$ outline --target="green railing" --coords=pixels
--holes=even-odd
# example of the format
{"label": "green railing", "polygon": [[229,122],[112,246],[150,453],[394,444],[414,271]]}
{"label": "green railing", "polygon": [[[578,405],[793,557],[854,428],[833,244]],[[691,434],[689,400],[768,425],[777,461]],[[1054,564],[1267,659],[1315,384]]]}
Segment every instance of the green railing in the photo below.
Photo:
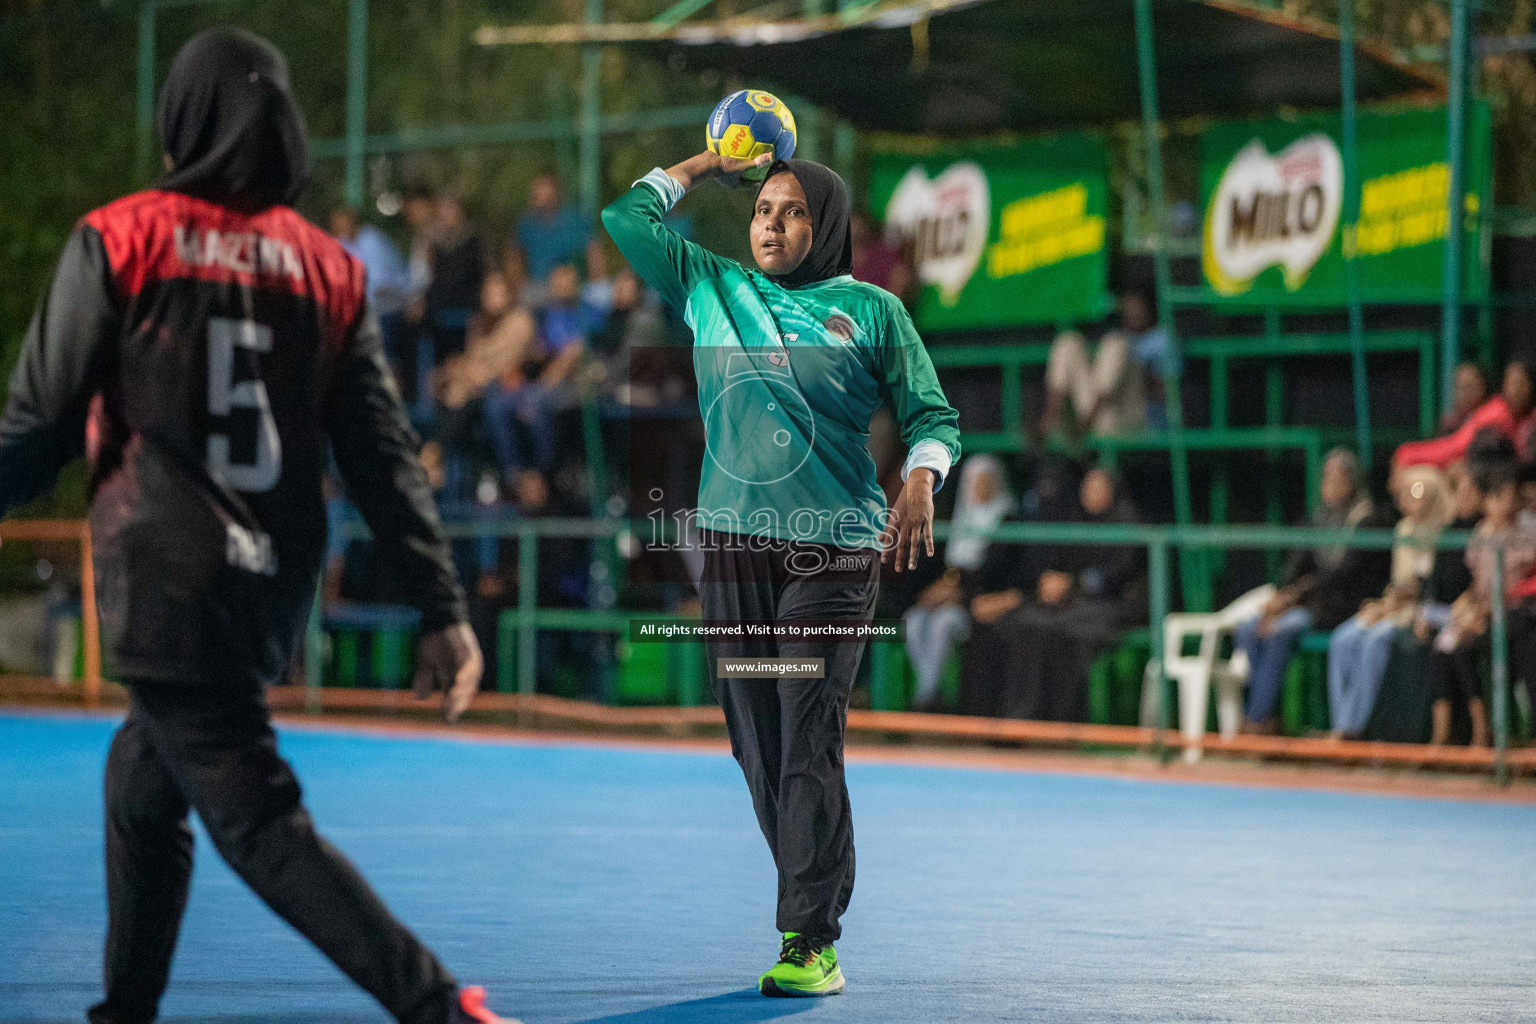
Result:
{"label": "green railing", "polygon": [[[1393,531],[1384,529],[1330,530],[1305,527],[1253,525],[1144,525],[1045,523],[1004,523],[987,532],[995,542],[1023,544],[1118,545],[1145,547],[1148,559],[1150,624],[1160,625],[1171,609],[1171,552],[1176,548],[1204,551],[1242,549],[1282,550],[1327,546],[1386,551],[1401,541]],[[506,538],[518,542],[518,583],[516,604],[502,612],[498,633],[516,639],[517,662],[515,676],[498,667],[499,682],[515,682],[516,692],[532,695],[536,690],[536,639],[539,628],[602,632],[625,632],[632,617],[659,618],[654,611],[615,609],[538,609],[539,540],[545,538],[581,538],[609,542],[628,533],[645,545],[659,521],[645,520],[557,518],[529,519],[508,518],[449,523],[443,528],[450,539]],[[1495,774],[1502,784],[1509,779],[1510,699],[1504,603],[1495,601],[1490,629],[1492,653],[1492,725],[1495,747]],[[705,695],[704,678],[689,675],[680,681],[684,702],[701,703]],[[1472,535],[1453,531],[1442,534],[1436,548],[1443,550],[1465,549]],[[1165,676],[1159,728],[1166,728],[1171,719],[1172,694]],[[1149,637],[1152,658],[1161,665],[1163,654],[1163,629],[1151,628]],[[1503,546],[1495,552],[1494,591],[1503,594]],[[365,539],[370,535],[361,520],[353,519],[345,526],[349,539]],[[311,652],[319,651],[320,615],[311,617]],[[935,523],[935,536],[941,540],[949,537],[950,523]],[[671,519],[663,519],[664,542],[675,542]],[[308,675],[309,685],[318,685],[319,672],[312,662]]]}
{"label": "green railing", "polygon": [[[1278,310],[1268,310],[1263,335],[1189,338],[1182,345],[1183,360],[1203,359],[1210,362],[1210,428],[1184,428],[1188,446],[1209,450],[1295,447],[1293,443],[1253,444],[1252,428],[1232,428],[1229,423],[1230,365],[1237,360],[1263,360],[1266,366],[1265,430],[1307,430],[1320,441],[1353,440],[1353,428],[1283,427],[1284,377],[1281,361],[1289,358],[1351,354],[1351,342],[1348,333],[1282,333]],[[965,344],[952,346],[934,345],[928,353],[938,369],[995,369],[1001,372],[1000,431],[966,431],[961,442],[967,451],[1018,450],[1028,442],[1023,429],[1023,384],[1020,371],[1026,366],[1043,366],[1048,359],[1048,344],[1016,345]],[[1430,331],[1385,330],[1365,332],[1366,353],[1418,353],[1419,397],[1418,436],[1428,436],[1434,429],[1435,390],[1435,335]],[[1170,435],[1150,433],[1122,438],[1088,439],[1088,446],[1111,446],[1118,450],[1167,449],[1172,444]],[[1377,430],[1374,435],[1379,446],[1404,439]]]}

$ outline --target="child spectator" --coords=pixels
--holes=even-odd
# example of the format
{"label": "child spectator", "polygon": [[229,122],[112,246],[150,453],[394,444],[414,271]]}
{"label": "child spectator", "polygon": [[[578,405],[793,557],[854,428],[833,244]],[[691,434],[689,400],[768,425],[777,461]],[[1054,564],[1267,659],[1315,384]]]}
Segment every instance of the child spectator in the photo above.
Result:
{"label": "child spectator", "polygon": [[[1428,660],[1433,693],[1431,744],[1442,745],[1450,741],[1455,712],[1464,712],[1470,724],[1470,746],[1488,746],[1489,724],[1478,665],[1488,652],[1492,600],[1501,599],[1512,613],[1508,619],[1512,670],[1522,667],[1528,659],[1522,656],[1532,640],[1532,619],[1523,609],[1536,595],[1536,546],[1518,531],[1520,468],[1512,460],[1482,468],[1477,486],[1483,495],[1483,517],[1475,529],[1465,557],[1472,583],[1450,606],[1447,623],[1436,634]],[[1503,547],[1505,592],[1500,597],[1493,592],[1494,559],[1499,545]]]}

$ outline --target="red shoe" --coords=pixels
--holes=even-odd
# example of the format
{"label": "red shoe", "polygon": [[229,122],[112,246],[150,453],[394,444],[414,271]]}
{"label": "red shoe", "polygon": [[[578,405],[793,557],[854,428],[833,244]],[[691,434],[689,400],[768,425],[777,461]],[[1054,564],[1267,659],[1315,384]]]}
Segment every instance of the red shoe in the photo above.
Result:
{"label": "red shoe", "polygon": [[457,1013],[453,1016],[454,1024],[521,1024],[518,1020],[498,1016],[485,1006],[486,993],[484,988],[479,986],[470,986],[459,990],[457,994]]}

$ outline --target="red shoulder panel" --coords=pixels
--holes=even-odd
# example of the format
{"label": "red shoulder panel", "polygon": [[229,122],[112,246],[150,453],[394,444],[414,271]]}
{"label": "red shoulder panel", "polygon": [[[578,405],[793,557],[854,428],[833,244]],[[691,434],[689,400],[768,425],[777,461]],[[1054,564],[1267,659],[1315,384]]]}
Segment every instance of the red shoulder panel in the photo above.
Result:
{"label": "red shoulder panel", "polygon": [[83,219],[100,233],[121,295],[130,299],[155,280],[190,279],[234,283],[260,289],[281,290],[310,299],[327,311],[336,344],[347,332],[359,314],[365,293],[363,267],[338,242],[287,207],[272,207],[251,215],[182,194],[152,190],[134,194],[93,211]]}

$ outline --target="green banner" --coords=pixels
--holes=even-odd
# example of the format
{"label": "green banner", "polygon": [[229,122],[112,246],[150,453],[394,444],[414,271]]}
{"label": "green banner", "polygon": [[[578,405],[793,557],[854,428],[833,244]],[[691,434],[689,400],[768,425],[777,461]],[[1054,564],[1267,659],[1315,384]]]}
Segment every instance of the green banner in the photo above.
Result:
{"label": "green banner", "polygon": [[[1339,115],[1318,116],[1282,121],[1217,123],[1206,130],[1201,141],[1202,268],[1205,287],[1214,299],[1257,305],[1274,303],[1326,307],[1345,303],[1345,245],[1358,252],[1363,299],[1377,302],[1438,303],[1441,297],[1449,183],[1444,108],[1360,113],[1357,132],[1362,211],[1352,240],[1343,220],[1344,170]],[[1469,299],[1481,298],[1488,284],[1485,210],[1489,205],[1491,118],[1487,105],[1470,106],[1464,178],[1466,193],[1464,295]]]}
{"label": "green banner", "polygon": [[1006,147],[972,147],[922,155],[886,153],[874,157],[870,183],[871,207],[890,235],[913,244],[920,286],[915,318],[920,328],[935,330],[1017,326],[1098,318],[1106,308],[1106,236],[1107,152],[1101,140],[1086,135],[1067,135]]}

